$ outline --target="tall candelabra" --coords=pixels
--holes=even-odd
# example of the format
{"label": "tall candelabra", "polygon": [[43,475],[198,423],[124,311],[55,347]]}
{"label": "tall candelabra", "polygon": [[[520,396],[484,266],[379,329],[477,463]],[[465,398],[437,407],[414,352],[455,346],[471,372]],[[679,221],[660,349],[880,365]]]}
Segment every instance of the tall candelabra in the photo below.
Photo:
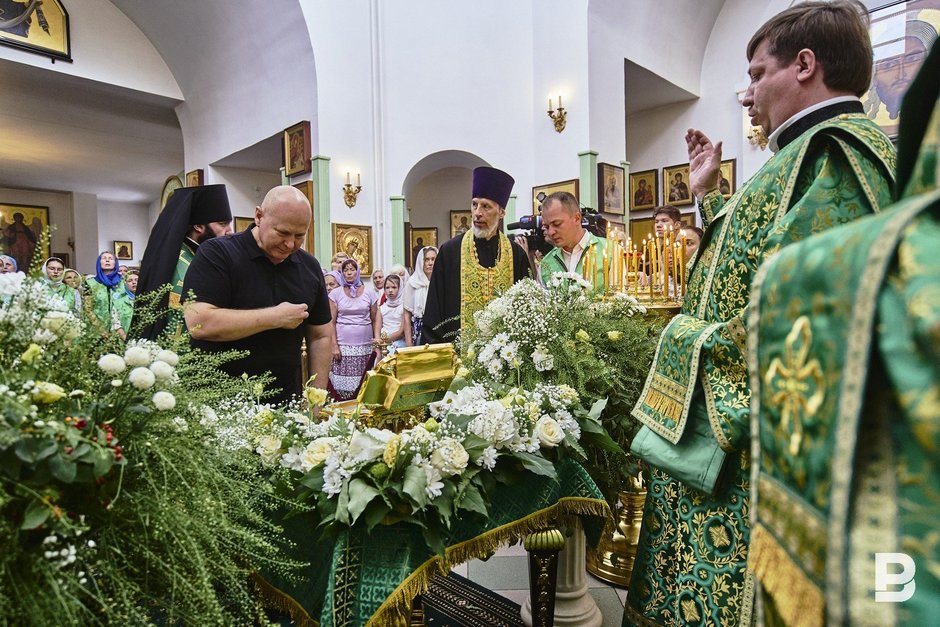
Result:
{"label": "tall candelabra", "polygon": [[659,238],[650,234],[640,242],[634,242],[617,228],[608,231],[604,249],[600,254],[595,246],[588,249],[582,263],[582,277],[596,286],[594,291],[609,295],[622,292],[633,296],[643,304],[679,304],[686,294],[686,257],[682,230],[675,232],[670,225]]}

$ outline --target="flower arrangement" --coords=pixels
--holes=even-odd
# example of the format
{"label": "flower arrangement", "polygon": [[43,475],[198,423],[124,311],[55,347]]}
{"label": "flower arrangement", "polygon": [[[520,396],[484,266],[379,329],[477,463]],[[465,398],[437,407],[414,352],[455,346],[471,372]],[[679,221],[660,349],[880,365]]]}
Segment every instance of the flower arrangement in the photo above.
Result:
{"label": "flower arrangement", "polygon": [[424,423],[400,432],[361,426],[356,411],[346,414],[337,411],[324,420],[312,420],[309,414],[293,411],[276,411],[245,399],[216,421],[219,426],[240,436],[224,438],[234,445],[253,449],[270,468],[289,469],[304,490],[304,497],[314,502],[320,526],[328,530],[364,522],[369,530],[379,523],[412,522],[421,527],[429,547],[443,553],[443,534],[454,518],[488,515],[489,494],[501,483],[517,480],[525,471],[554,478],[556,470],[552,460],[564,455],[585,459],[584,445],[617,449],[597,420],[605,404],[601,401],[586,411],[574,389],[564,385],[539,384],[530,389],[472,383],[459,375],[443,399],[430,405],[430,418]]}
{"label": "flower arrangement", "polygon": [[[541,383],[571,386],[586,405],[603,398],[608,401],[600,421],[614,440],[626,451],[640,425],[629,414],[642,389],[665,319],[651,315],[628,294],[617,294],[607,297],[590,296],[591,284],[575,273],[558,273],[551,276],[545,288],[531,280],[520,281],[475,314],[475,328],[463,329],[461,340],[466,365],[472,379],[491,385],[513,385],[530,390]],[[587,469],[610,501],[638,468],[637,463],[622,451],[588,449]]]}
{"label": "flower arrangement", "polygon": [[214,363],[177,345],[166,348],[146,340],[124,344],[84,332],[84,325],[39,281],[11,274],[0,277],[0,613],[24,624],[246,623],[261,618],[246,575],[261,564],[287,574],[296,566],[279,557],[276,528],[266,521],[265,512],[274,495],[254,457],[223,454],[210,438],[215,433],[201,424],[206,407],[244,387],[243,381],[220,378]]}

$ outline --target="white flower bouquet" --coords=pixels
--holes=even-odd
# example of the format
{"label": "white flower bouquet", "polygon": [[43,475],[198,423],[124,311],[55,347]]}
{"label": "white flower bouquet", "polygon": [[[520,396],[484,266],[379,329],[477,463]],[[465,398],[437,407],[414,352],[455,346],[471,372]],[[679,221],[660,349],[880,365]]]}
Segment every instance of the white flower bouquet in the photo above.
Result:
{"label": "white flower bouquet", "polygon": [[458,377],[442,399],[430,405],[431,417],[425,422],[403,432],[361,427],[355,414],[347,416],[337,413],[319,422],[299,412],[283,412],[248,404],[219,419],[219,423],[230,425],[240,420],[243,426],[238,428],[247,435],[240,446],[254,450],[270,468],[279,467],[295,472],[307,498],[315,502],[320,526],[350,526],[363,520],[367,527],[404,520],[418,523],[425,531],[425,539],[434,550],[442,551],[440,530],[449,526],[453,517],[487,516],[489,499],[487,489],[523,472],[555,477],[554,459],[566,454],[584,460],[584,442],[617,450],[597,420],[605,402],[597,402],[589,411],[582,408],[577,392],[567,385],[540,384],[529,390],[473,383]]}

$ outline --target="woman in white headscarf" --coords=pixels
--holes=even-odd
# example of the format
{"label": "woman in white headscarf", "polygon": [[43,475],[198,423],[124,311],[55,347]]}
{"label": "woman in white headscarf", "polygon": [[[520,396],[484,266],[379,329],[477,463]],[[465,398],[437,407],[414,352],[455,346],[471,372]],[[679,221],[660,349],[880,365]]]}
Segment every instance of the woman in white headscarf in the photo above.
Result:
{"label": "woman in white headscarf", "polygon": [[63,278],[65,270],[64,262],[59,257],[49,257],[44,262],[41,268],[44,282],[49,292],[62,298],[76,316],[80,316],[82,312],[82,303],[80,293],[64,282]]}
{"label": "woman in white headscarf", "polygon": [[421,249],[416,257],[414,273],[407,280],[403,297],[405,332],[406,344],[410,346],[420,345],[422,332],[424,313],[430,279],[438,252],[437,248],[430,245]]}

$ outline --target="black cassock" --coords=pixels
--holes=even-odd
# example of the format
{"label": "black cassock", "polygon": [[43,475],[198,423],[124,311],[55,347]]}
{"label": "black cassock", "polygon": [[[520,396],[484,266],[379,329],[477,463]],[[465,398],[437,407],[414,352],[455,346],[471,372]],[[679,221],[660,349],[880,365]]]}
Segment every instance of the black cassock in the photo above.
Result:
{"label": "black cassock", "polygon": [[[461,247],[463,234],[449,240],[441,245],[430,280],[423,320],[422,343],[454,342],[460,330],[461,266]],[[495,236],[487,240],[473,238],[478,258],[482,267],[491,268],[495,266],[499,247],[499,238]],[[513,256],[513,283],[530,276],[530,268],[526,253],[519,245],[511,241]]]}

